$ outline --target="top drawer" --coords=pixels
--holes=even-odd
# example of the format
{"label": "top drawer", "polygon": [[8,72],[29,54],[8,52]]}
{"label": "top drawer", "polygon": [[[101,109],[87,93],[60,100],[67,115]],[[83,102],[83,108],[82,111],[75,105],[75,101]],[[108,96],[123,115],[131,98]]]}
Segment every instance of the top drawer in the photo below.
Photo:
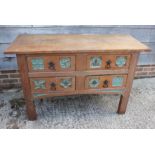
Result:
{"label": "top drawer", "polygon": [[102,69],[106,70],[121,69],[128,69],[130,60],[130,55],[126,55],[120,54],[121,55],[111,54],[91,54],[87,56],[87,69],[90,70],[98,70]]}
{"label": "top drawer", "polygon": [[111,70],[128,69],[130,61],[130,56],[129,54],[123,55],[125,54],[101,54],[95,53],[91,54],[81,54],[79,60],[78,55],[73,55],[69,54],[63,55],[44,55],[46,56],[40,55],[28,56],[28,67],[30,72],[59,72],[73,71],[78,70],[76,71],[97,70]]}
{"label": "top drawer", "polygon": [[51,71],[49,72],[54,71],[52,72],[57,71],[74,71],[75,69],[75,56],[72,56],[68,55],[66,56],[32,56],[28,57],[28,67],[30,72],[47,71]]}

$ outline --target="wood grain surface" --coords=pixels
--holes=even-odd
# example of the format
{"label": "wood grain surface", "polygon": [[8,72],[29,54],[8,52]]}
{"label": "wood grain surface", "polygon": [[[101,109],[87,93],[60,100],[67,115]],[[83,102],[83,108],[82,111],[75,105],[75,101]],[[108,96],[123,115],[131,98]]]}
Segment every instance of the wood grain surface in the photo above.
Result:
{"label": "wood grain surface", "polygon": [[96,51],[101,52],[105,52],[110,51],[108,52],[115,51],[133,51],[137,52],[142,51],[147,51],[151,50],[145,45],[141,43],[130,35],[117,35],[111,34],[113,35],[19,35],[13,43],[6,49],[5,54],[19,54],[50,53],[58,53],[79,52],[92,52]]}

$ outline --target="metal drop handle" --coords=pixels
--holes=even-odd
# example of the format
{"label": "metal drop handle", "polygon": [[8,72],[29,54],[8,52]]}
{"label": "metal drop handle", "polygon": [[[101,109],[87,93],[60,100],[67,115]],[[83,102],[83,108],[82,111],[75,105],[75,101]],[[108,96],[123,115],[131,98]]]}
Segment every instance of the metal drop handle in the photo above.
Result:
{"label": "metal drop handle", "polygon": [[111,68],[111,64],[112,62],[113,61],[110,60],[106,61],[106,67],[107,69]]}
{"label": "metal drop handle", "polygon": [[57,83],[53,82],[49,85],[51,86],[51,90],[56,90],[56,84]]}
{"label": "metal drop handle", "polygon": [[48,65],[49,65],[49,69],[54,70],[55,70],[55,64],[53,62],[49,62]]}
{"label": "metal drop handle", "polygon": [[108,87],[109,83],[108,79],[107,81],[106,79],[103,83],[103,87],[106,88]]}

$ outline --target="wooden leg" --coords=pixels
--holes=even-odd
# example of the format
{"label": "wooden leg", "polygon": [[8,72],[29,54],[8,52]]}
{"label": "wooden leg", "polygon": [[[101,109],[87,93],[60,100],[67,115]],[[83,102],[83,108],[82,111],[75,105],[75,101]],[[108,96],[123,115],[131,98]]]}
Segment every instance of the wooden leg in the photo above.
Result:
{"label": "wooden leg", "polygon": [[28,101],[27,99],[26,104],[26,108],[28,119],[32,121],[37,119],[36,109],[34,103],[33,105],[33,101]]}
{"label": "wooden leg", "polygon": [[33,102],[31,90],[30,81],[28,76],[28,72],[27,59],[25,55],[17,55],[17,60],[20,73],[22,84],[24,96],[26,103],[26,109],[29,121],[30,120],[36,120],[37,118],[35,106]]}
{"label": "wooden leg", "polygon": [[126,111],[127,106],[129,97],[130,95],[131,90],[134,77],[135,70],[137,63],[139,54],[135,53],[134,52],[131,56],[130,66],[129,68],[128,75],[126,83],[126,89],[124,93],[124,94],[121,95],[119,104],[117,112],[119,114],[124,114]]}
{"label": "wooden leg", "polygon": [[119,114],[125,114],[128,102],[129,96],[130,95],[121,95],[119,104],[117,112]]}

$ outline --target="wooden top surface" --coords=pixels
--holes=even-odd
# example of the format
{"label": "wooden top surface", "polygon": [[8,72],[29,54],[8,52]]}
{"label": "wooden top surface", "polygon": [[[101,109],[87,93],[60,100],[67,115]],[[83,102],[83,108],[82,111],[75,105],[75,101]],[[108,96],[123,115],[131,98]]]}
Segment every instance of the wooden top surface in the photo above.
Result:
{"label": "wooden top surface", "polygon": [[145,45],[141,43],[130,35],[19,35],[13,43],[6,49],[5,54],[24,54],[45,53],[57,53],[78,52],[76,51],[85,52],[104,52],[123,51],[138,51],[136,52],[143,51],[149,51],[150,49]]}

